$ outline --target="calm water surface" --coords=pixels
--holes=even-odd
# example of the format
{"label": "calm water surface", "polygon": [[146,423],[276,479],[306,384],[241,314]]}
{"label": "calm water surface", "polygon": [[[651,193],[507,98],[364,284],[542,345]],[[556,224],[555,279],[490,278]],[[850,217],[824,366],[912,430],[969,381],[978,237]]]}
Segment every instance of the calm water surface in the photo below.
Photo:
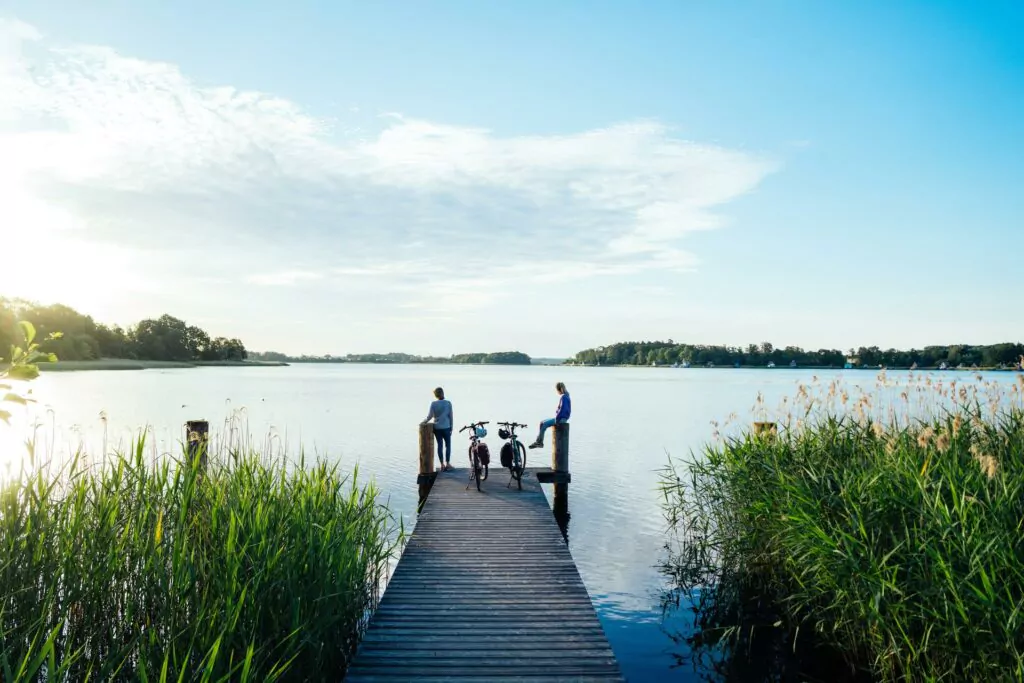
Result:
{"label": "calm water surface", "polygon": [[[207,418],[223,438],[227,421],[259,442],[295,455],[300,448],[340,460],[346,470],[358,466],[360,479],[373,478],[410,529],[415,523],[417,456],[416,424],[425,416],[434,386],[441,385],[453,403],[457,425],[478,420],[511,420],[533,424],[553,414],[557,401],[554,382],[565,381],[573,399],[569,540],[571,551],[626,675],[631,680],[703,680],[687,665],[674,667],[679,649],[665,636],[659,598],[665,586],[657,568],[666,536],[659,504],[658,473],[670,454],[684,456],[712,438],[712,423],[736,414],[736,424],[748,423],[759,391],[771,407],[817,375],[822,383],[840,376],[847,385],[875,386],[875,374],[862,371],[721,370],[621,368],[338,365],[297,365],[283,368],[222,368],[45,374],[34,386],[39,445],[50,454],[83,446],[93,455],[115,447],[128,445],[145,427],[151,455],[177,450],[185,420]],[[0,464],[12,464],[22,449],[8,432],[0,446]],[[462,439],[454,440],[454,462],[463,467],[465,448]],[[544,465],[549,451],[530,451],[531,465]],[[488,440],[495,455],[501,444],[494,428]],[[990,378],[1013,383],[1014,375],[996,373]]]}

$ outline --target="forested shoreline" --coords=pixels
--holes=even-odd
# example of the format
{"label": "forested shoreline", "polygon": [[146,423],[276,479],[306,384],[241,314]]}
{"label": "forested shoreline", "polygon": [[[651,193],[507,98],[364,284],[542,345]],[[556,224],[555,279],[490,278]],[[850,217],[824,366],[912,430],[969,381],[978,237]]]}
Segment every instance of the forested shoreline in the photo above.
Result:
{"label": "forested shoreline", "polygon": [[254,361],[275,363],[415,363],[511,365],[530,365],[532,361],[529,355],[516,351],[454,354],[450,356],[424,356],[402,353],[377,353],[315,356],[309,355],[293,356],[278,352],[250,352],[242,341],[236,338],[214,337],[201,328],[167,314],[154,319],[145,319],[128,328],[100,323],[68,306],[60,304],[42,305],[29,301],[0,297],[0,357],[6,356],[6,351],[18,340],[17,321],[29,321],[38,332],[41,351],[55,354],[60,360],[88,363],[104,360],[122,360],[185,363],[204,363]]}
{"label": "forested shoreline", "polygon": [[342,356],[331,355],[315,356],[308,355],[292,356],[278,352],[253,352],[250,356],[253,360],[295,363],[367,363],[390,364],[474,364],[497,365],[531,365],[533,360],[528,355],[517,351],[504,352],[456,354],[449,356],[422,356],[404,353],[366,354],[349,354]]}
{"label": "forested shoreline", "polygon": [[56,354],[61,361],[94,361],[105,359],[188,362],[195,361],[245,361],[249,355],[245,345],[237,338],[213,337],[201,328],[169,315],[163,315],[155,319],[145,319],[126,329],[95,322],[93,318],[62,304],[42,305],[18,299],[0,298],[0,356],[7,356],[6,352],[19,338],[16,330],[17,321],[31,322],[39,334],[41,351]]}
{"label": "forested shoreline", "polygon": [[[86,362],[113,359],[162,362],[239,362],[248,360],[278,363],[335,363],[532,365],[531,356],[518,351],[455,354],[448,356],[424,356],[398,352],[337,355],[290,355],[276,351],[250,352],[239,338],[215,337],[203,329],[170,315],[143,320],[127,328],[106,325],[63,304],[42,305],[27,301],[0,297],[0,351],[6,351],[17,340],[16,323],[22,319],[32,323],[40,335],[42,351],[56,354],[60,360]],[[677,365],[743,367],[789,366],[831,368],[850,366],[869,368],[910,368],[965,367],[1019,369],[1024,356],[1024,344],[1011,342],[989,345],[935,345],[906,350],[869,347],[809,350],[794,346],[776,347],[770,342],[740,346],[687,344],[670,340],[621,342],[580,351],[565,363],[590,366],[668,366]]]}
{"label": "forested shoreline", "polygon": [[939,367],[945,364],[949,367],[966,367],[1011,368],[1018,367],[1024,352],[1024,343],[1005,343],[990,345],[938,345],[909,350],[883,349],[876,346],[850,349],[846,352],[836,349],[807,350],[792,346],[777,348],[769,342],[744,346],[693,345],[669,341],[625,342],[585,350],[578,353],[571,362],[582,365],[620,366],[627,365],[643,366],[684,364],[758,367],[764,367],[771,363],[780,366],[794,364],[804,367],[844,367],[848,363],[853,367],[930,368]]}

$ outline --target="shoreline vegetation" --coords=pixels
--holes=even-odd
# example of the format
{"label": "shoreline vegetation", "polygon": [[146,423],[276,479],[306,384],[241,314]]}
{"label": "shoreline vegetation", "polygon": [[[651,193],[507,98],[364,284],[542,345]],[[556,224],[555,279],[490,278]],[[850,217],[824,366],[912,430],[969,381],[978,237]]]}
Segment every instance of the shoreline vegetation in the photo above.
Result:
{"label": "shoreline vegetation", "polygon": [[446,357],[393,353],[350,354],[343,356],[291,356],[274,351],[250,353],[241,340],[210,336],[205,330],[169,315],[143,320],[127,329],[97,323],[90,317],[61,304],[43,306],[26,300],[0,298],[0,353],[15,346],[19,337],[18,324],[23,321],[30,323],[40,336],[40,352],[57,355],[61,363],[46,366],[47,371],[129,370],[207,367],[280,367],[295,363],[372,363],[389,364],[412,363],[508,365],[531,365],[534,361],[527,355],[517,351],[454,354]]}
{"label": "shoreline vegetation", "polygon": [[533,365],[535,360],[526,354],[516,351],[455,354],[446,357],[440,356],[424,356],[402,353],[385,353],[351,354],[340,356],[328,354],[321,356],[302,355],[298,356],[291,356],[283,353],[270,351],[271,352],[254,352],[249,355],[250,359],[288,363],[332,364],[349,363],[384,364],[427,364],[488,365]]}
{"label": "shoreline vegetation", "polygon": [[[500,365],[523,366],[528,364],[483,364],[465,361],[459,362],[448,359],[393,360],[347,359],[318,360],[298,358],[286,360],[254,360],[251,353],[249,360],[197,360],[193,361],[175,360],[137,360],[130,358],[102,358],[95,360],[63,360],[40,366],[40,370],[45,373],[103,371],[161,370],[205,368],[285,368],[295,365],[337,364],[366,365]],[[889,372],[912,371],[931,372],[940,371],[952,373],[1001,372],[1020,372],[1019,368],[886,368]],[[844,369],[818,366],[803,366],[773,369],[760,366],[741,366],[739,370],[756,370],[768,372],[772,370],[792,370],[811,371]],[[634,368],[658,370],[667,370],[670,366],[639,366],[625,364],[616,366],[596,366],[600,368]],[[736,370],[731,366],[716,366],[712,368],[697,366],[688,370]],[[535,359],[528,366],[562,366],[561,362],[539,362]],[[880,372],[878,368],[858,367],[846,370],[865,372]]]}
{"label": "shoreline vegetation", "polygon": [[501,354],[472,354],[471,360],[435,359],[395,360],[382,360],[363,357],[326,360],[314,360],[301,358],[284,360],[263,360],[259,354],[252,354],[248,360],[240,361],[163,361],[124,359],[109,359],[60,361],[41,365],[40,370],[44,372],[107,371],[122,371],[156,369],[180,369],[214,367],[237,367],[248,368],[285,367],[295,364],[436,364],[461,365],[529,365],[529,362],[490,360],[476,360],[476,356],[493,356]]}
{"label": "shoreline vegetation", "polygon": [[19,340],[18,323],[29,322],[39,334],[41,352],[55,354],[63,361],[99,361],[114,359],[155,362],[190,362],[243,361],[248,358],[248,351],[240,340],[233,338],[213,337],[201,328],[169,315],[163,315],[155,319],[145,319],[126,329],[97,323],[92,318],[63,305],[42,306],[27,300],[0,298],[0,354],[4,354]]}
{"label": "shoreline vegetation", "polygon": [[[850,367],[840,366],[817,365],[776,366],[748,365],[693,365],[688,367],[676,366],[680,369],[695,370],[735,370],[735,369],[764,371],[783,370],[817,371],[828,370],[845,370],[869,372],[877,373],[883,371],[960,372],[1021,372],[1020,366],[977,366],[965,367],[917,366],[906,367],[894,366],[876,366],[872,367],[859,365]],[[654,366],[645,364],[641,365],[627,363],[612,365],[587,365],[568,363],[567,365],[577,367],[610,368],[633,368],[659,370],[678,369],[668,365],[660,365]]]}
{"label": "shoreline vegetation", "polygon": [[783,680],[890,681],[1019,681],[1024,674],[1024,575],[1021,562],[1020,521],[1024,516],[1024,375],[1011,387],[991,381],[945,381],[923,376],[898,384],[882,375],[873,391],[848,390],[838,379],[824,387],[801,385],[797,397],[785,405],[776,429],[741,429],[732,437],[716,436],[703,451],[670,463],[662,475],[663,508],[672,533],[663,570],[676,588],[665,601],[668,608],[693,608],[693,628],[672,637],[730,680],[762,680],[770,670]]}
{"label": "shoreline vegetation", "polygon": [[68,361],[62,359],[57,362],[41,365],[40,370],[45,373],[52,372],[101,371],[125,371],[155,369],[178,369],[212,367],[284,367],[289,363],[262,361],[160,361],[125,359],[76,360]]}
{"label": "shoreline vegetation", "polygon": [[62,361],[58,370],[108,370],[200,367],[210,365],[249,367],[281,366],[296,363],[454,364],[485,365],[559,365],[613,367],[758,368],[910,370],[1021,370],[1024,359],[1024,343],[934,345],[906,350],[861,347],[844,352],[837,349],[806,350],[796,346],[776,347],[770,341],[742,346],[685,344],[671,340],[621,342],[580,351],[570,359],[534,358],[517,351],[426,356],[398,352],[337,355],[291,355],[274,351],[250,352],[241,340],[210,336],[205,330],[169,315],[143,320],[127,329],[101,324],[69,307],[57,304],[44,306],[28,301],[0,297],[0,353],[12,346],[18,337],[17,322],[30,322],[40,334],[40,352],[56,354]]}
{"label": "shoreline vegetation", "polygon": [[1004,343],[989,345],[958,344],[946,346],[936,345],[911,350],[881,349],[876,346],[850,349],[846,352],[835,349],[806,350],[792,346],[777,349],[770,341],[745,346],[695,345],[668,341],[622,342],[581,351],[568,363],[587,366],[670,366],[743,368],[790,367],[816,369],[937,369],[1019,369],[1024,361],[1024,343]]}

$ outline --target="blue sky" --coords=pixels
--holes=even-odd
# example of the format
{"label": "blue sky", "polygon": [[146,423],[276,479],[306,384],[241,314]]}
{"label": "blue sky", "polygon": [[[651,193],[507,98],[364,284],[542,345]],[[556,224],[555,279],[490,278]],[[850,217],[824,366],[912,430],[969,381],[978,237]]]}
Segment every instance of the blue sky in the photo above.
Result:
{"label": "blue sky", "polygon": [[0,4],[0,92],[0,171],[0,232],[31,232],[53,274],[40,283],[24,265],[5,268],[1,291],[68,302],[104,320],[126,322],[167,311],[258,348],[303,352],[407,351],[429,353],[516,348],[535,355],[562,355],[615,340],[655,338],[738,344],[763,340],[809,347],[1003,341],[1024,339],[1024,317],[1014,313],[1024,279],[1024,5],[1018,2],[646,2],[465,2],[179,3],[8,0]]}

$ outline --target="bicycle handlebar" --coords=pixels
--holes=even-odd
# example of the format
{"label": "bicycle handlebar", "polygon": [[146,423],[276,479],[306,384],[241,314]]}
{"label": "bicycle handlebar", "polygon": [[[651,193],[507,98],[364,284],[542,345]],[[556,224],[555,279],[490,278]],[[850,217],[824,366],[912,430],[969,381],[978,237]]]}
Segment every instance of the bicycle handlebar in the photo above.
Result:
{"label": "bicycle handlebar", "polygon": [[469,429],[472,429],[476,427],[485,425],[490,423],[487,421],[481,421],[483,422],[478,422],[465,426],[459,430],[459,434],[460,433]]}
{"label": "bicycle handlebar", "polygon": [[529,426],[521,423],[509,422],[498,422],[497,424],[504,426],[516,427],[520,427],[525,428]]}

